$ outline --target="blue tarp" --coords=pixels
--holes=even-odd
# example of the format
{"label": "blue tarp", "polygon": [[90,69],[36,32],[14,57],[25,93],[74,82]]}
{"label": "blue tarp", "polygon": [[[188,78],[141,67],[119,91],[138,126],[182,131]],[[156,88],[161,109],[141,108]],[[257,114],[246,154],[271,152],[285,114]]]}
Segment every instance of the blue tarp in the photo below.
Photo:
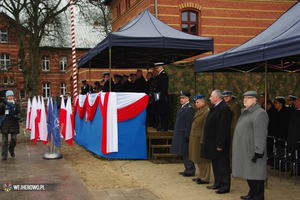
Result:
{"label": "blue tarp", "polygon": [[265,30],[250,40],[236,47],[221,53],[197,59],[195,59],[194,68],[195,73],[208,71],[213,72],[247,71],[264,71],[264,63],[258,63],[264,61],[268,61],[268,71],[278,71],[297,72],[293,70],[299,69],[300,39],[300,1],[287,11],[270,26]]}
{"label": "blue tarp", "polygon": [[94,119],[91,121],[87,120],[85,123],[85,119],[80,119],[77,111],[75,117],[75,127],[76,135],[74,139],[78,144],[83,146],[94,153],[101,156],[106,158],[129,159],[147,159],[146,138],[146,131],[145,127],[146,115],[146,109],[137,116],[129,120],[121,122],[118,122],[118,152],[114,153],[106,154],[101,153],[102,124],[102,119],[100,109],[98,104]]}
{"label": "blue tarp", "polygon": [[153,63],[158,62],[163,62],[166,64],[181,60],[204,53],[209,51],[213,51],[213,38],[197,36],[185,33],[171,27],[154,17],[148,10],[145,10],[121,28],[116,32],[112,32],[102,41],[81,58],[78,62],[78,68],[109,68],[109,49],[111,49],[111,56],[112,68],[144,68],[153,67]]}

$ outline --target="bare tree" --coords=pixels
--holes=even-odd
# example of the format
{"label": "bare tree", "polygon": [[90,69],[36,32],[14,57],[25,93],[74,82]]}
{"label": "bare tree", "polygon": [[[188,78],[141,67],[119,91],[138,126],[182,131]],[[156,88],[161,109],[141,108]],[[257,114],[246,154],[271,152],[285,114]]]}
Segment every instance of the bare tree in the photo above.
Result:
{"label": "bare tree", "polygon": [[[19,54],[20,64],[22,67],[23,76],[26,90],[30,98],[38,94],[40,69],[40,45],[43,38],[47,36],[57,36],[62,25],[61,14],[67,10],[69,6],[69,1],[57,0],[0,0],[0,7],[14,19],[9,22],[16,30],[20,45]],[[29,55],[28,61],[26,60],[27,56],[25,55]],[[73,2],[76,3],[76,0]]]}
{"label": "bare tree", "polygon": [[91,25],[99,26],[99,30],[102,32],[105,37],[112,31],[111,20],[112,22],[112,16],[110,7],[106,6],[99,0],[81,0],[75,5],[78,7],[80,16],[80,20],[85,22]]}

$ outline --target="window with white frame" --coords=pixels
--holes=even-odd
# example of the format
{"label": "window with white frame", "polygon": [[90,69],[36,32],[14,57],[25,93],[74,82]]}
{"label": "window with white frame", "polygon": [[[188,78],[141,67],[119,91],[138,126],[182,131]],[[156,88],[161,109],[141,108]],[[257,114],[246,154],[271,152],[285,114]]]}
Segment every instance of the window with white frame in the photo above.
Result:
{"label": "window with white frame", "polygon": [[8,32],[7,28],[1,28],[0,31],[0,39],[1,37],[0,43],[8,43]]}
{"label": "window with white frame", "polygon": [[19,71],[22,71],[23,70],[22,61],[20,57],[18,57],[18,65]]}
{"label": "window with white frame", "polygon": [[61,83],[60,86],[60,93],[61,95],[65,95],[66,90],[66,86],[65,83]]}
{"label": "window with white frame", "polygon": [[50,71],[50,61],[48,56],[42,56],[42,71]]}
{"label": "window with white frame", "polygon": [[65,71],[66,70],[67,62],[67,57],[65,56],[61,56],[60,59],[60,71]]}
{"label": "window with white frame", "polygon": [[20,93],[20,99],[25,99],[26,98],[26,94],[25,90],[21,89],[19,93]]}
{"label": "window with white frame", "polygon": [[8,78],[7,77],[3,77],[3,84],[7,85],[8,83]]}
{"label": "window with white frame", "polygon": [[44,98],[48,98],[50,95],[50,84],[48,83],[43,83],[42,88],[43,92],[43,96]]}
{"label": "window with white frame", "polygon": [[0,70],[6,70],[10,69],[10,55],[8,54],[0,54]]}
{"label": "window with white frame", "polygon": [[10,77],[10,84],[14,84],[14,77]]}

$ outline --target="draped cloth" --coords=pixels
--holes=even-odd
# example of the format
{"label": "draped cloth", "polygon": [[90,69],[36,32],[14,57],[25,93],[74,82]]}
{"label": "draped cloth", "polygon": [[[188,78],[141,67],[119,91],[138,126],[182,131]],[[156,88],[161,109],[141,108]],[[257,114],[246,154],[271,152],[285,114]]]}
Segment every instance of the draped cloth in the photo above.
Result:
{"label": "draped cloth", "polygon": [[132,119],[144,111],[148,103],[148,95],[141,93],[129,93],[102,92],[95,94],[81,95],[75,100],[74,107],[74,114],[78,109],[78,115],[81,120],[85,116],[79,112],[85,109],[80,106],[86,105],[86,113],[88,121],[93,121],[97,108],[98,102],[99,104],[100,110],[102,118],[102,129],[100,129],[102,134],[101,143],[101,151],[103,154],[107,154],[115,152],[118,152],[118,143],[119,145],[118,136],[118,122],[121,122]]}

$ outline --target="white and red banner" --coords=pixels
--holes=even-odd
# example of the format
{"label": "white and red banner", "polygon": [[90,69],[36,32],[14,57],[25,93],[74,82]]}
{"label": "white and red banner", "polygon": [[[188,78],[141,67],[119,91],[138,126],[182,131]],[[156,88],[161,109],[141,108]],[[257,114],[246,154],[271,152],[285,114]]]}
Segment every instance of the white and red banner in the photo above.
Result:
{"label": "white and red banner", "polygon": [[92,121],[94,117],[98,103],[99,101],[100,110],[102,118],[102,128],[101,151],[104,154],[108,154],[114,152],[118,152],[118,127],[117,123],[128,120],[135,117],[141,113],[147,107],[148,103],[148,95],[141,93],[124,93],[106,92],[102,92],[97,94],[81,95],[76,100],[74,104],[74,113],[78,111],[79,118],[83,119],[84,116],[82,112],[86,104],[86,115],[88,120]]}

